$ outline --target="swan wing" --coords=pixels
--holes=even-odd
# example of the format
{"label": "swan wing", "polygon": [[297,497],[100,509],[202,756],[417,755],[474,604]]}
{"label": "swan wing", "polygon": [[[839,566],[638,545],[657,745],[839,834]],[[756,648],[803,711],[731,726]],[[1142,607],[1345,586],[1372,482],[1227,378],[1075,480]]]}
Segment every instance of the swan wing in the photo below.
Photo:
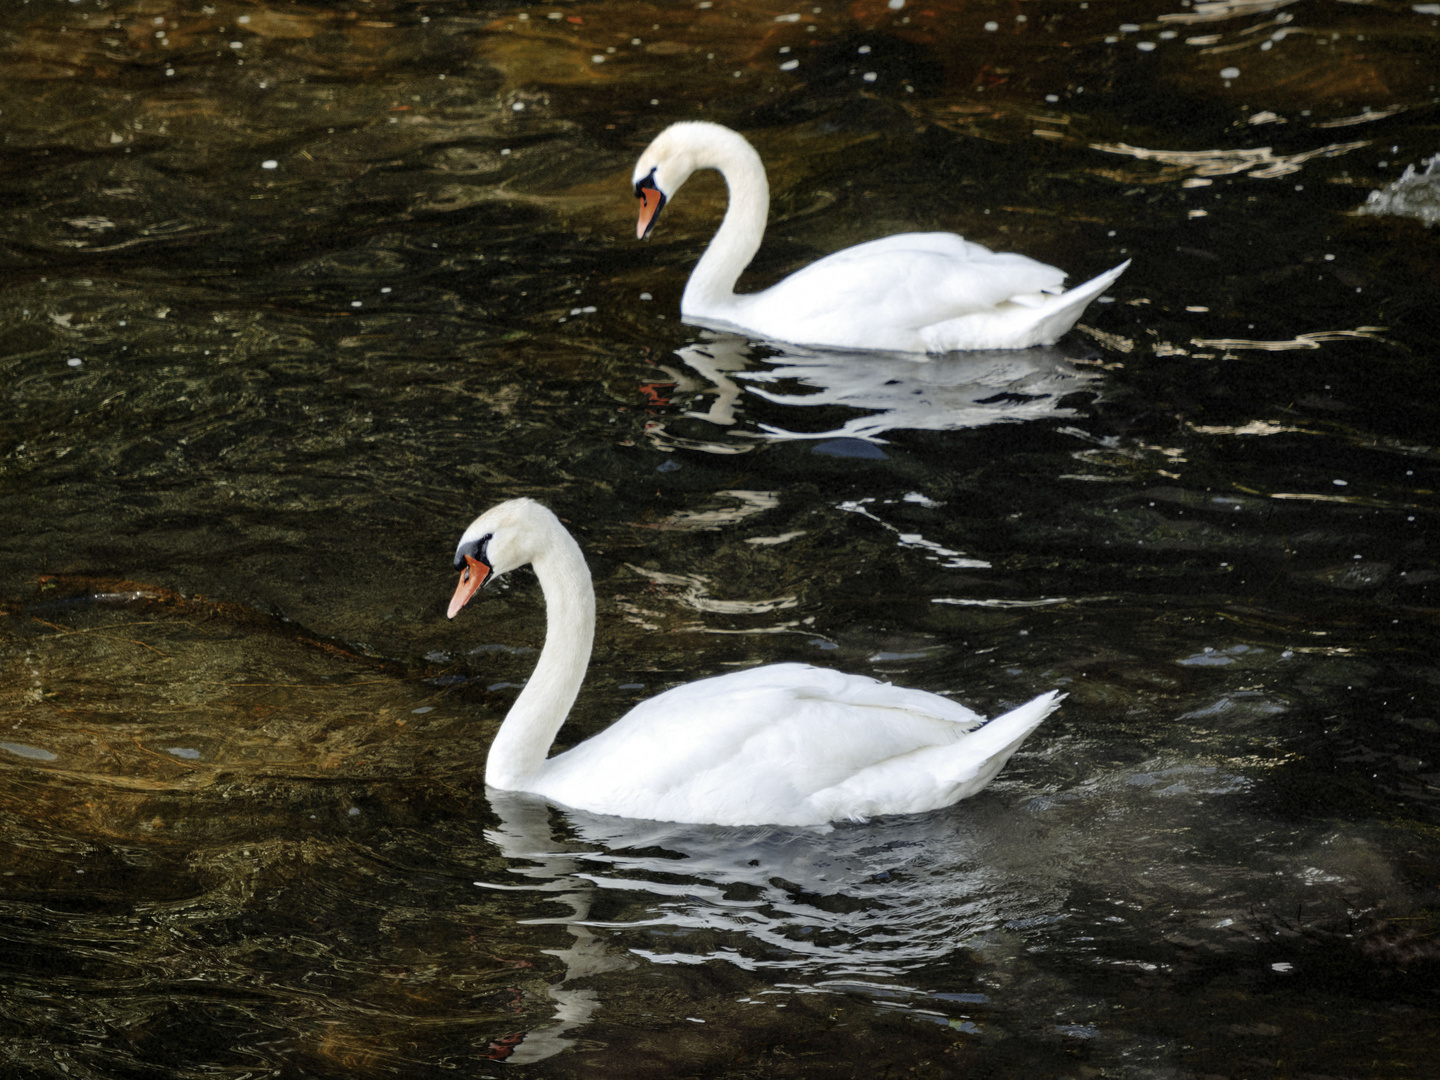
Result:
{"label": "swan wing", "polygon": [[912,258],[918,255],[934,256],[956,264],[969,264],[983,269],[999,265],[1009,267],[1011,272],[1028,275],[1020,280],[1018,292],[1049,291],[1061,287],[1066,274],[1057,268],[1016,253],[997,252],[954,233],[944,232],[911,232],[891,235],[842,249],[818,260],[805,269],[814,269],[832,261],[856,267],[875,260]]}
{"label": "swan wing", "polygon": [[[726,824],[817,824],[838,818],[884,813],[875,789],[886,783],[898,784],[903,800],[914,800],[916,780],[933,789],[933,782],[902,763],[909,756],[962,743],[982,721],[973,711],[938,695],[807,665],[783,664],[720,676],[682,686],[642,703],[607,730],[548,762],[535,791],[576,808],[630,817]],[[873,773],[862,807],[843,808],[846,783],[893,759],[898,762],[887,774]]]}
{"label": "swan wing", "polygon": [[905,254],[923,250],[958,260],[982,260],[995,254],[992,250],[978,243],[967,240],[955,232],[932,232],[911,232],[894,234],[848,247],[822,258],[812,265],[817,265],[831,259],[841,260],[874,257],[890,253]]}
{"label": "swan wing", "polygon": [[996,348],[1014,348],[1053,343],[1073,326],[1088,304],[1120,276],[1131,263],[1126,261],[1088,281],[1057,295],[1036,295],[1029,298],[1015,297],[1016,302],[988,312],[974,313],[940,321],[923,328],[919,335],[927,352],[943,352],[956,349]]}
{"label": "swan wing", "polygon": [[1054,690],[1000,716],[953,744],[919,748],[905,755],[887,759],[856,773],[836,786],[813,793],[808,802],[832,821],[844,817],[859,821],[879,814],[910,813],[947,805],[977,793],[989,783],[1028,736],[1056,709],[1065,695]]}
{"label": "swan wing", "polygon": [[996,253],[951,233],[910,233],[883,238],[837,252],[801,269],[766,291],[737,298],[749,323],[766,333],[772,325],[778,336],[832,335],[836,328],[859,318],[867,325],[911,332],[940,321],[993,310],[998,306],[1011,302],[1034,306],[1047,294],[1062,291],[1065,272],[1016,253]]}

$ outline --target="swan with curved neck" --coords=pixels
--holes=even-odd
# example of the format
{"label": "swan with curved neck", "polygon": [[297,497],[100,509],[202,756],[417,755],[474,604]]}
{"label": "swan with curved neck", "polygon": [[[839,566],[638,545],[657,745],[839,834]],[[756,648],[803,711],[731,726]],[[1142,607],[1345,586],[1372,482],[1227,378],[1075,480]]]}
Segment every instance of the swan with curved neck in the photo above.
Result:
{"label": "swan with curved neck", "polygon": [[769,209],[768,181],[759,155],[742,135],[715,123],[690,121],[673,124],[658,135],[640,157],[633,174],[636,197],[642,201],[636,235],[644,239],[653,228],[659,212],[695,170],[717,169],[726,180],[730,199],[721,225],[692,273],[682,296],[681,313],[691,321],[803,346],[927,353],[961,350],[1023,348],[1053,343],[1073,326],[1087,305],[1120,276],[1130,260],[1070,290],[1063,290],[1064,272],[1019,254],[994,252],[951,233],[904,233],[865,243],[826,256],[760,293],[736,294],[733,288],[760,247]]}
{"label": "swan with curved neck", "polygon": [[589,571],[578,544],[551,511],[530,499],[499,503],[474,521],[461,537],[454,562],[462,575],[447,612],[451,619],[488,581],[528,563],[539,578],[547,609],[546,639],[538,664],[500,727],[488,754],[485,777],[489,787],[533,793],[574,809],[626,817],[721,825],[809,825],[936,809],[974,794],[985,787],[1029,734],[1058,706],[1061,695],[1052,691],[990,721],[940,695],[799,663],[773,664],[687,683],[642,702],[607,729],[555,757],[546,756],[580,689],[593,645],[595,602]]}

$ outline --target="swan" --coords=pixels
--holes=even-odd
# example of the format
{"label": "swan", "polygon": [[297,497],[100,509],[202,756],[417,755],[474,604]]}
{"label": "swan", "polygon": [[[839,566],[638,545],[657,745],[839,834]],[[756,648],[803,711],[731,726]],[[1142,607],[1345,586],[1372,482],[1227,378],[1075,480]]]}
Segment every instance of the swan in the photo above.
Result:
{"label": "swan", "polygon": [[578,544],[553,513],[536,501],[521,498],[501,503],[482,514],[463,532],[454,560],[461,577],[447,609],[452,620],[484,584],[525,564],[533,565],[548,611],[545,643],[535,669],[500,726],[488,753],[484,780],[491,789],[528,792],[573,809],[630,818],[717,825],[812,825],[928,810],[949,805],[984,788],[1029,734],[1057,707],[1062,696],[1053,691],[990,721],[939,695],[799,663],[775,664],[690,682],[646,700],[602,732],[551,759],[546,755],[582,684],[594,638],[595,602],[590,573]]}
{"label": "swan", "polygon": [[1125,271],[1129,260],[1069,291],[1062,290],[1065,272],[1016,253],[996,253],[950,232],[905,233],[863,243],[826,256],[760,293],[735,294],[734,285],[761,245],[769,207],[768,181],[759,155],[741,134],[713,122],[689,121],[671,124],[650,143],[633,170],[635,195],[641,202],[636,237],[647,238],[664,206],[696,169],[714,168],[723,175],[729,190],[729,203],[721,225],[691,275],[681,299],[681,314],[688,320],[800,346],[927,353],[981,349],[1015,349],[1052,344],[1072,327],[1088,304]]}

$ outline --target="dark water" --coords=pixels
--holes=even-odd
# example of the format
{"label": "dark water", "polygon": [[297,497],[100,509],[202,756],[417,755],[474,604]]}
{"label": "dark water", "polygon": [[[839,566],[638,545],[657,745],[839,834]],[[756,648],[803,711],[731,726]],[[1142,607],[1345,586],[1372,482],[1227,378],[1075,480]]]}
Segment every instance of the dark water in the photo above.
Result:
{"label": "dark water", "polygon": [[[23,1077],[719,1076],[1420,1077],[1440,1075],[1440,668],[1436,661],[1440,234],[1416,218],[1354,211],[1436,150],[1440,14],[1432,5],[1287,3],[757,4],[208,3],[13,0],[0,11],[0,368],[1,660],[0,1075]],[[598,653],[564,740],[577,740],[664,687],[758,662],[805,659],[948,693],[989,714],[1055,686],[1070,696],[986,793],[947,811],[827,831],[669,826],[567,815],[520,797],[487,799],[480,777],[488,741],[535,659],[545,615],[528,573],[446,622],[454,539],[480,509],[522,493],[554,506],[587,549],[599,592]],[[680,324],[678,295],[724,204],[718,178],[696,177],[644,245],[633,240],[632,160],[666,122],[711,117],[747,132],[771,168],[772,226],[747,285],[757,288],[829,250],[897,230],[943,228],[1064,266],[1078,281],[1131,256],[1133,267],[1055,349],[918,360],[778,350]]]}

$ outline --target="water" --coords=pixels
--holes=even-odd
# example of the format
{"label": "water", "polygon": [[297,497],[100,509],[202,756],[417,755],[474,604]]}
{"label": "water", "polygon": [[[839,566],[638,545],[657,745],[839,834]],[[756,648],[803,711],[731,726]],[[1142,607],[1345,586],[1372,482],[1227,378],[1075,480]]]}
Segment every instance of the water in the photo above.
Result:
{"label": "water", "polygon": [[[30,1],[2,13],[3,216],[0,728],[5,1074],[25,1077],[571,1075],[1434,1076],[1440,804],[1435,608],[1437,267],[1433,231],[1415,218],[1354,212],[1435,154],[1436,13],[1423,6],[1269,4],[648,6],[365,3],[348,7]],[[754,663],[801,659],[948,693],[989,715],[1055,686],[1070,696],[983,795],[946,811],[829,830],[719,829],[590,818],[483,791],[484,749],[535,660],[545,613],[527,572],[445,621],[454,540],[480,509],[522,493],[555,507],[588,552],[600,599],[597,653],[563,742],[575,742],[664,687]],[[655,130],[695,115],[744,129],[771,169],[772,227],[744,287],[759,287],[824,252],[900,229],[943,228],[1089,276],[1132,256],[1132,268],[1054,349],[916,360],[796,350],[684,326],[678,295],[724,204],[718,179],[692,179],[647,243],[635,242],[629,168]]]}
{"label": "water", "polygon": [[1408,165],[1399,179],[1380,190],[1371,192],[1361,212],[1377,214],[1391,214],[1414,217],[1430,225],[1440,219],[1440,198],[1437,194],[1437,186],[1440,182],[1440,154],[1424,162],[1424,170],[1417,173],[1414,165]]}

